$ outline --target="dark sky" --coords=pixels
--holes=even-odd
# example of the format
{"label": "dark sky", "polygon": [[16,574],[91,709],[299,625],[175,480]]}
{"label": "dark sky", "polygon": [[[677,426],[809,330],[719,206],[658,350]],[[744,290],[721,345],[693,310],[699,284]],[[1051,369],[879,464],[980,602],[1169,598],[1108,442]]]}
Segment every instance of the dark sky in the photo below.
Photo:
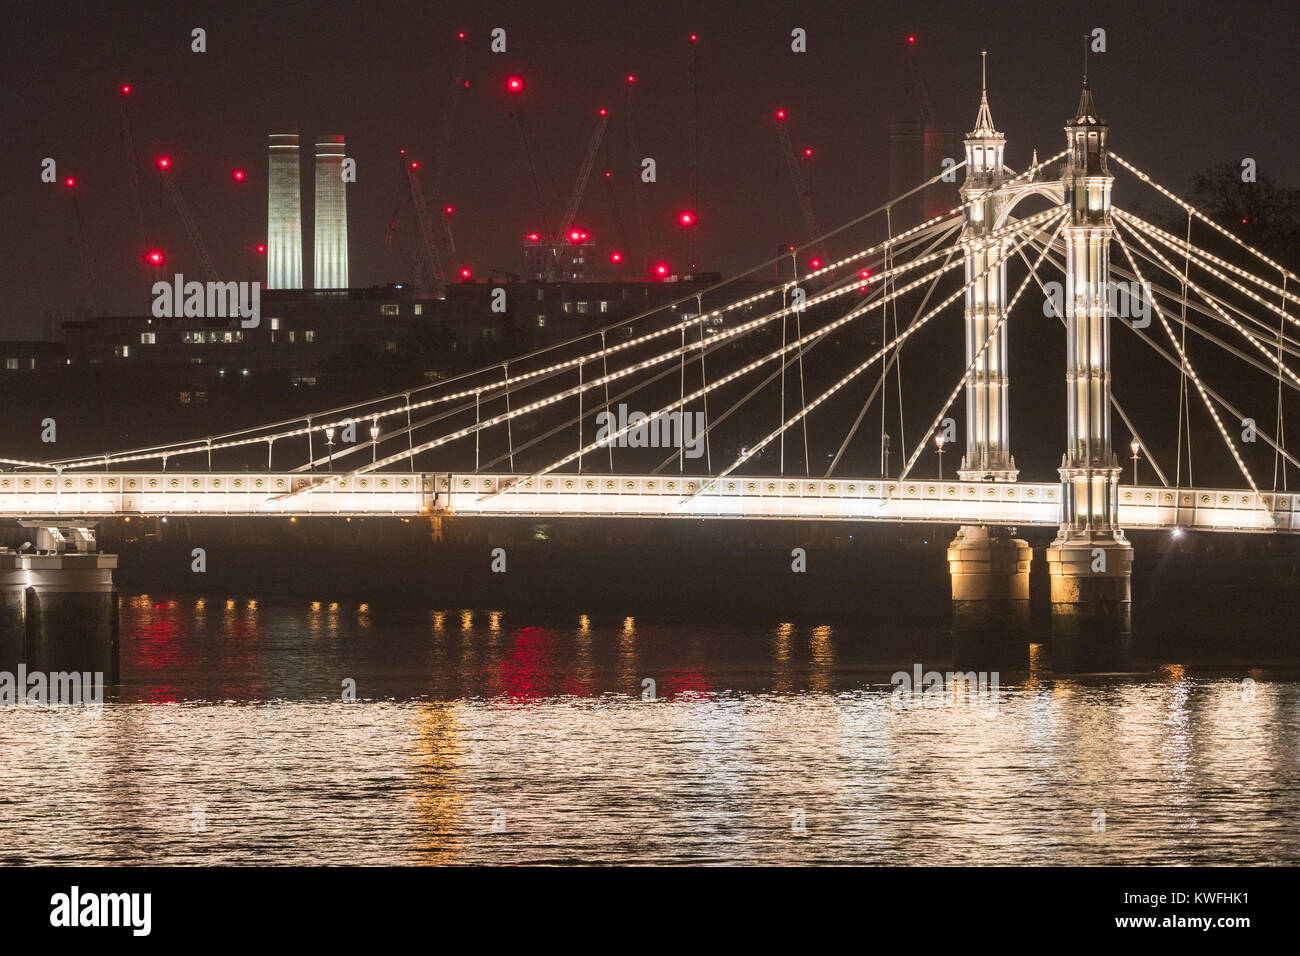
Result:
{"label": "dark sky", "polygon": [[[1098,25],[1107,30],[1107,54],[1093,58],[1092,84],[1116,149],[1177,190],[1204,166],[1249,156],[1287,185],[1296,185],[1299,20],[1294,3],[1054,3],[688,2],[429,2],[80,2],[0,0],[4,25],[0,220],[8,254],[0,258],[0,339],[40,336],[43,312],[86,305],[115,314],[145,312],[150,302],[139,268],[138,224],[121,135],[120,83],[133,83],[132,123],[143,168],[143,201],[173,271],[198,272],[196,259],[151,163],[165,151],[224,278],[251,278],[265,230],[266,134],[297,125],[305,135],[342,132],[358,165],[358,183],[348,186],[352,285],[408,280],[415,227],[395,151],[429,155],[452,72],[456,30],[470,34],[469,93],[459,108],[446,179],[461,257],[481,277],[492,267],[520,272],[521,237],[538,226],[533,188],[503,82],[512,73],[526,78],[525,113],[539,146],[538,169],[552,219],[559,217],[601,105],[616,111],[608,138],[612,162],[624,156],[621,77],[636,73],[640,150],[659,162],[649,225],[663,259],[680,268],[687,254],[674,214],[689,203],[690,109],[687,34],[699,33],[699,267],[732,273],[765,259],[777,242],[801,238],[799,207],[784,175],[770,116],[777,105],[790,110],[795,143],[815,146],[814,193],[820,223],[829,229],[887,198],[888,118],[900,99],[902,38],[915,33],[936,113],[960,131],[970,128],[978,105],[979,49],[988,47],[992,114],[1008,138],[1008,163],[1022,169],[1032,147],[1054,154],[1079,94],[1083,35]],[[60,178],[73,174],[97,291],[88,303],[72,197],[62,186],[40,183],[41,159],[55,157]],[[605,253],[616,243],[604,193],[594,179],[580,217]],[[403,246],[390,257],[383,237],[395,207]],[[633,195],[624,188],[618,199],[629,232],[635,232]],[[489,52],[489,31],[507,30],[508,53]],[[1130,205],[1140,186],[1121,178],[1115,201]],[[808,53],[790,52],[790,31],[807,30]],[[207,30],[207,53],[189,51],[193,27]],[[304,208],[310,211],[310,166],[304,165]],[[241,187],[229,175],[236,166],[249,172]]]}

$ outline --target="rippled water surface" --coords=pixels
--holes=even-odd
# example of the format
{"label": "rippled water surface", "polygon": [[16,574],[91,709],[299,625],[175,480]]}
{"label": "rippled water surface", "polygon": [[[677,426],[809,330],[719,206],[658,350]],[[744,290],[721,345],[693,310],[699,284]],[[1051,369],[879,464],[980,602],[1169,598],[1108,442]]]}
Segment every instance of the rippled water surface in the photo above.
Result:
{"label": "rippled water surface", "polygon": [[[893,699],[890,675],[896,670],[949,669],[937,635],[882,635],[826,626],[741,627],[463,611],[414,612],[336,604],[139,595],[123,601],[121,696],[96,709],[0,707],[0,857],[4,862],[450,864],[501,863],[1295,863],[1300,861],[1300,679],[1294,666],[1167,658],[1114,675],[1055,676],[1041,647],[1022,671],[1001,673],[996,697],[931,706]],[[342,701],[347,683],[355,682],[356,702]]]}

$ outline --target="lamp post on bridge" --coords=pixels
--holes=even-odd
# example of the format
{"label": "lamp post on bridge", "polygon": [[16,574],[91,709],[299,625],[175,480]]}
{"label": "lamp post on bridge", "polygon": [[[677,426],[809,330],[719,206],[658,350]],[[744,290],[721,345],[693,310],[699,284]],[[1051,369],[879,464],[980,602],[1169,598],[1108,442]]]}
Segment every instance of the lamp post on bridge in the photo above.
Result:
{"label": "lamp post on bridge", "polygon": [[1138,482],[1137,468],[1139,459],[1140,446],[1140,442],[1134,437],[1130,444],[1130,448],[1132,453],[1133,469],[1133,483],[1135,487]]}
{"label": "lamp post on bridge", "polygon": [[333,470],[332,463],[332,449],[334,442],[334,427],[330,426],[324,429],[326,435],[327,453],[328,469],[331,474]]}
{"label": "lamp post on bridge", "polygon": [[942,482],[942,457],[944,453],[944,448],[945,440],[944,436],[941,432],[935,435],[935,443],[937,447],[939,474],[939,481]]}

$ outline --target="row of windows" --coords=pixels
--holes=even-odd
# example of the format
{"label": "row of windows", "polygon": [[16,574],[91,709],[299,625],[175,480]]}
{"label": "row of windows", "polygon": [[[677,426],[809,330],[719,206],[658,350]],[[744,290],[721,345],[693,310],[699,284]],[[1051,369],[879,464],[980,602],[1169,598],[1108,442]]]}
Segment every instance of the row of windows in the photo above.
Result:
{"label": "row of windows", "polygon": [[[227,344],[244,342],[244,333],[240,331],[188,331],[182,333],[182,342],[186,344]],[[157,345],[157,333],[151,332],[140,333],[140,343],[146,345]],[[303,330],[301,334],[304,342],[314,342],[314,330]],[[128,346],[119,346],[115,353],[124,357],[129,354]],[[287,331],[288,342],[296,342],[296,331]],[[270,341],[275,342],[274,332]]]}
{"label": "row of windows", "polygon": [[[21,366],[21,360],[18,358],[5,358],[5,370],[18,370]],[[27,358],[27,369],[36,369],[36,362],[35,358]]]}

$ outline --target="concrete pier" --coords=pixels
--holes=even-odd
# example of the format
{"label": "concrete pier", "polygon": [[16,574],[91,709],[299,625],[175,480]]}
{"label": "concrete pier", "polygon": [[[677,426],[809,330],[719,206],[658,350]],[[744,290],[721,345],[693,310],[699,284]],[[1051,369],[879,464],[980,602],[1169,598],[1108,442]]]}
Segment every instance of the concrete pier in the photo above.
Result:
{"label": "concrete pier", "polygon": [[1069,669],[1105,669],[1123,664],[1127,659],[1131,634],[1131,586],[1133,547],[1119,532],[1059,538],[1046,551],[1050,576],[1052,644],[1052,660]]}
{"label": "concrete pier", "polygon": [[15,552],[0,552],[0,671],[15,672],[17,664],[25,662],[25,637],[26,617],[25,613],[27,578],[25,556]]}
{"label": "concrete pier", "polygon": [[113,584],[113,571],[117,565],[117,556],[97,553],[49,553],[24,555],[27,573],[25,647],[28,669],[50,672],[71,670],[103,672],[106,684],[117,684],[119,675],[117,600]]}
{"label": "concrete pier", "polygon": [[976,662],[989,662],[992,655],[1002,658],[1010,657],[1009,663],[1015,663],[1027,655],[1030,632],[1030,606],[1029,583],[1032,549],[1025,540],[1012,537],[1008,532],[981,526],[962,526],[946,552],[951,580],[954,658]]}

